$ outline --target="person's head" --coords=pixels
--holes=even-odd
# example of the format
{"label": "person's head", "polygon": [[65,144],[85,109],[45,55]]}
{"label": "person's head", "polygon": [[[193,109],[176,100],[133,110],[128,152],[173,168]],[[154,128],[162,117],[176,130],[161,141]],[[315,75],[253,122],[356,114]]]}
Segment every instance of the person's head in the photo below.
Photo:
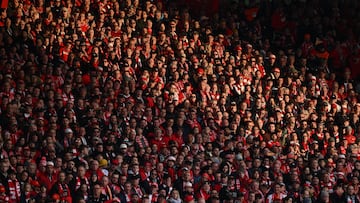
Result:
{"label": "person's head", "polygon": [[140,202],[145,203],[150,203],[151,202],[149,196],[148,195],[144,195],[141,200],[143,200]]}
{"label": "person's head", "polygon": [[48,161],[46,164],[46,172],[49,174],[53,174],[54,172],[54,163],[52,161]]}
{"label": "person's head", "polygon": [[62,171],[60,171],[58,175],[58,181],[62,183],[65,181],[66,177],[66,173]]}
{"label": "person's head", "polygon": [[161,203],[165,203],[166,201],[166,195],[160,194],[158,197],[158,201],[156,202]]}
{"label": "person's head", "polygon": [[100,196],[102,192],[102,188],[100,184],[99,183],[95,183],[93,187],[93,193],[95,197],[100,197]]}
{"label": "person's head", "polygon": [[116,173],[111,174],[111,183],[116,184],[120,183],[119,182],[120,177],[119,173],[116,172]]}
{"label": "person's head", "polygon": [[80,188],[80,191],[84,193],[88,192],[89,187],[86,183],[82,183],[84,184],[81,184],[79,190]]}
{"label": "person's head", "polygon": [[289,196],[288,195],[285,199],[284,197],[284,203],[292,203],[293,202],[293,198]]}
{"label": "person's head", "polygon": [[138,175],[133,175],[131,178],[131,182],[133,186],[137,187],[139,185],[140,181],[140,176]]}
{"label": "person's head", "polygon": [[330,199],[330,195],[328,191],[324,190],[322,190],[320,194],[320,201],[325,202],[329,202],[330,201],[329,197]]}
{"label": "person's head", "polygon": [[171,198],[175,199],[179,199],[180,198],[179,191],[175,189],[172,190],[170,196],[171,194]]}
{"label": "person's head", "polygon": [[0,164],[0,169],[1,173],[6,173],[8,170],[10,166],[8,159],[7,160],[5,159],[1,161]]}
{"label": "person's head", "polygon": [[343,195],[344,191],[343,187],[341,186],[343,185],[336,185],[334,188],[335,195],[336,194],[339,196]]}
{"label": "person's head", "polygon": [[109,177],[104,175],[102,178],[101,183],[104,188],[106,186],[109,185],[110,181],[109,182]]}
{"label": "person's head", "polygon": [[17,176],[16,178],[16,171],[11,169],[8,170],[8,175],[10,180],[16,180]]}
{"label": "person's head", "polygon": [[138,203],[140,198],[139,195],[137,193],[133,193],[131,196],[131,202],[137,203],[137,201]]}
{"label": "person's head", "polygon": [[209,181],[205,181],[204,183],[203,181],[202,188],[203,190],[207,192],[210,192],[211,188],[210,182]]}
{"label": "person's head", "polygon": [[91,160],[91,165],[90,166],[91,170],[95,171],[99,169],[99,162],[97,160],[93,160],[92,162]]}
{"label": "person's head", "polygon": [[81,178],[83,178],[85,176],[86,170],[84,166],[83,165],[79,165],[81,166],[78,166],[77,171],[78,176]]}
{"label": "person's head", "polygon": [[353,185],[351,183],[347,188],[347,194],[350,195],[354,195],[355,193],[355,189]]}
{"label": "person's head", "polygon": [[275,193],[280,193],[281,191],[281,187],[283,186],[279,183],[277,183],[274,185],[274,189]]}

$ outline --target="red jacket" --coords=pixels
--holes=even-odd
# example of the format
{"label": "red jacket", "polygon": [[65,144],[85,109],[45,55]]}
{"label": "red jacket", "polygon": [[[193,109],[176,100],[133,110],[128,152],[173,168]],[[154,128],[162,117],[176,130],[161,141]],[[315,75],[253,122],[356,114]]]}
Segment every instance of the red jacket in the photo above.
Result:
{"label": "red jacket", "polygon": [[40,173],[38,177],[38,180],[41,185],[45,185],[47,189],[48,188],[52,188],[52,187],[57,180],[57,175],[58,174],[54,173],[50,176],[46,173]]}

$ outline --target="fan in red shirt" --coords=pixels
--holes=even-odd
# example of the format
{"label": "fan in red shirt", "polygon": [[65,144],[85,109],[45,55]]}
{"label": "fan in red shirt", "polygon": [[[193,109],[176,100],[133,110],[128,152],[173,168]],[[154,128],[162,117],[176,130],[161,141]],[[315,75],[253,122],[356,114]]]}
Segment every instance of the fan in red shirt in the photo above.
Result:
{"label": "fan in red shirt", "polygon": [[44,173],[40,173],[39,177],[38,178],[39,183],[46,186],[48,188],[52,188],[52,187],[55,183],[57,180],[58,176],[55,170],[54,169],[54,163],[51,161],[47,161],[46,166],[46,171]]}
{"label": "fan in red shirt", "polygon": [[104,174],[100,168],[99,167],[99,162],[97,160],[93,160],[90,164],[90,168],[86,171],[85,177],[89,179],[89,178],[93,176],[92,175],[96,174],[96,175],[100,181],[104,175]]}

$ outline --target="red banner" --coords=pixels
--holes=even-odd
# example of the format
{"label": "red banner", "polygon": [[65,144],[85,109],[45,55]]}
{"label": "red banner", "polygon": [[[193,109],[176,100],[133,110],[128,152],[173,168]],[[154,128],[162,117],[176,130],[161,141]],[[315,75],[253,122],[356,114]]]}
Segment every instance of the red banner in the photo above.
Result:
{"label": "red banner", "polygon": [[0,6],[0,8],[4,9],[8,7],[8,0],[0,0],[1,1]]}

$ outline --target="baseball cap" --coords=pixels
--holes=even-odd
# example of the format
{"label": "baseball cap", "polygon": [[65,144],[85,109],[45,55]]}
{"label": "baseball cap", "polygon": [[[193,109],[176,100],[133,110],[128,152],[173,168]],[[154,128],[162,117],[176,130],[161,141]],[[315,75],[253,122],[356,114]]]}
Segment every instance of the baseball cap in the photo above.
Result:
{"label": "baseball cap", "polygon": [[108,161],[105,159],[101,159],[99,163],[99,166],[102,167],[107,166],[108,165]]}
{"label": "baseball cap", "polygon": [[70,128],[66,128],[65,131],[66,134],[71,133],[73,133],[72,129]]}
{"label": "baseball cap", "polygon": [[49,160],[46,164],[46,166],[54,166],[54,162],[50,161]]}
{"label": "baseball cap", "polygon": [[192,187],[193,186],[191,182],[186,182],[185,185],[185,187]]}
{"label": "baseball cap", "polygon": [[127,145],[124,143],[120,145],[120,149],[127,149]]}
{"label": "baseball cap", "polygon": [[173,156],[169,156],[167,160],[170,161],[176,161],[176,158]]}

